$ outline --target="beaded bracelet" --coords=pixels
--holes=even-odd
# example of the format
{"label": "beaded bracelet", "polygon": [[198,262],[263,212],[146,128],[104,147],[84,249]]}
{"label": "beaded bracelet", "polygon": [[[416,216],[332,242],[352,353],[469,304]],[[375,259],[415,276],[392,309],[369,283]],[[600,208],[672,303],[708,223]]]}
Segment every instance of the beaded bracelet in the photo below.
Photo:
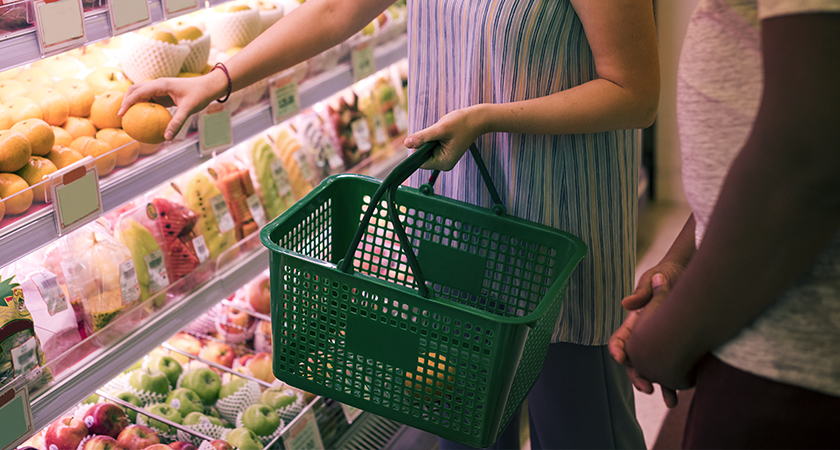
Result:
{"label": "beaded bracelet", "polygon": [[232,82],[227,67],[222,63],[220,62],[215,64],[211,70],[211,72],[217,68],[220,68],[225,74],[227,78],[227,90],[225,95],[223,98],[216,100],[220,103],[226,102],[229,98],[232,92]]}

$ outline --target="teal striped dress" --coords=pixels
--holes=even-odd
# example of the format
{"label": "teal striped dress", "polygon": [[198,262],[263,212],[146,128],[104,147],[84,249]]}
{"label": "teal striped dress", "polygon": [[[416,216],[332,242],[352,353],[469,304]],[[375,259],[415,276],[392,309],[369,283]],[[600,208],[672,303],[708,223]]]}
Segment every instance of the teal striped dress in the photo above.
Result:
{"label": "teal striped dress", "polygon": [[[499,133],[484,135],[477,143],[510,214],[572,233],[582,239],[589,246],[589,254],[574,273],[551,341],[603,346],[626,315],[619,301],[632,291],[634,280],[637,198],[640,144],[638,130],[624,130],[591,134],[546,136]],[[409,107],[410,133],[430,126],[448,112],[479,103],[504,103],[545,96],[597,78],[593,58],[580,21],[569,0],[408,0],[409,67]],[[474,204],[490,206],[490,198],[468,153],[451,172],[442,174],[435,189],[440,194]],[[428,172],[414,176],[410,182],[416,186],[428,177]]]}

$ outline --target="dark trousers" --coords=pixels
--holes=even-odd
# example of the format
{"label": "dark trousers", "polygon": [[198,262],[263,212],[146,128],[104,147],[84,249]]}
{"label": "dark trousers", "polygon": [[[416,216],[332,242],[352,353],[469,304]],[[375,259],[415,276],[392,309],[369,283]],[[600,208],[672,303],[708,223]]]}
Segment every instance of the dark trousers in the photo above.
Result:
{"label": "dark trousers", "polygon": [[[645,441],[635,416],[634,393],[624,368],[612,359],[606,346],[586,346],[564,343],[550,344],[539,378],[528,397],[528,409],[531,449],[622,449],[626,448],[645,449]],[[490,449],[519,449],[520,414],[516,414],[495,444]],[[470,448],[453,442],[440,439],[439,443],[441,450]]]}

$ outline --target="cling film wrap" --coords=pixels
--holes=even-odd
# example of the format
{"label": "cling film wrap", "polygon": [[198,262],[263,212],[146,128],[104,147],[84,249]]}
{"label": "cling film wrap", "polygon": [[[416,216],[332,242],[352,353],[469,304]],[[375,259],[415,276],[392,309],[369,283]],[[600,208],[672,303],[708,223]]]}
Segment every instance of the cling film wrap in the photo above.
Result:
{"label": "cling film wrap", "polygon": [[212,46],[223,51],[233,47],[244,47],[260,34],[262,29],[259,11],[252,9],[247,10],[222,13],[211,10],[207,12],[205,25],[208,33],[212,36]]}
{"label": "cling film wrap", "polygon": [[185,45],[167,43],[133,33],[128,33],[121,36],[121,48],[119,54],[120,66],[127,77],[134,83],[165,77],[174,77],[179,73],[184,62],[191,51],[189,46]]}
{"label": "cling film wrap", "polygon": [[179,41],[179,44],[188,46],[190,50],[186,57],[180,70],[182,72],[201,73],[207,65],[211,47],[211,35],[205,34],[199,38],[194,40],[185,40]]}
{"label": "cling film wrap", "polygon": [[218,400],[216,406],[223,418],[234,424],[238,414],[252,404],[258,403],[261,392],[259,384],[248,379],[245,384],[238,390],[232,394]]}
{"label": "cling film wrap", "polygon": [[[280,436],[282,431],[286,427],[286,422],[280,417],[280,422],[278,427],[269,435],[257,435],[264,446],[271,442],[273,440]],[[237,415],[236,419],[235,424],[237,428],[244,428],[245,426],[242,420],[244,410]]]}

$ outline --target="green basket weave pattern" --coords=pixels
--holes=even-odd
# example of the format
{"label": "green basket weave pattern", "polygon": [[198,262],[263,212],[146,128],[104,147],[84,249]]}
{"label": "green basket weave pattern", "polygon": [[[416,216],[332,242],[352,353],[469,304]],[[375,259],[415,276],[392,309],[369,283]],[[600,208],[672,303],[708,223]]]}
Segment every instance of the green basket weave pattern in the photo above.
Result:
{"label": "green basket weave pattern", "polygon": [[356,251],[351,275],[337,269],[380,182],[372,178],[355,175],[336,175],[326,180],[301,201],[261,231],[261,239],[270,251],[274,372],[278,378],[294,386],[474,447],[490,445],[529,391],[539,373],[570,274],[587,250],[584,244],[572,235],[516,218],[495,215],[488,210],[438,196],[421,194],[417,189],[400,187],[395,200],[433,298],[420,296],[383,201],[376,210]]}

